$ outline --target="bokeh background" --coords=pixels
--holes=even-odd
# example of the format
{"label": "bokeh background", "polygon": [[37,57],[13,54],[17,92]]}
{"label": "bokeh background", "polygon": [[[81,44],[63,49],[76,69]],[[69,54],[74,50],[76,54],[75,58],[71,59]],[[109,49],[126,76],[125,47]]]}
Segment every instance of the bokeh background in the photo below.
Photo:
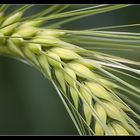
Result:
{"label": "bokeh background", "polygon": [[[37,70],[28,65],[24,64],[17,60],[2,56],[0,56],[0,135],[79,135],[62,102],[54,88],[50,82],[44,78],[42,74]],[[140,17],[139,15],[140,11],[140,5],[133,5],[133,6],[102,14],[92,16],[76,21],[69,23],[62,27],[65,29],[77,29],[75,30],[84,29],[98,27],[125,24],[140,23]],[[116,53],[127,57],[131,57],[138,61],[140,60],[139,52],[135,52],[135,55],[129,52],[123,52],[121,53],[116,51]],[[26,14],[28,15],[38,11],[43,8],[46,8],[50,5],[36,5],[31,11]],[[138,25],[137,27],[129,28],[129,31],[140,32],[140,28]],[[8,9],[7,13],[15,9],[21,5],[13,5]],[[73,5],[72,8],[83,7],[87,5]],[[122,29],[117,29],[117,31],[125,31],[126,29]]]}

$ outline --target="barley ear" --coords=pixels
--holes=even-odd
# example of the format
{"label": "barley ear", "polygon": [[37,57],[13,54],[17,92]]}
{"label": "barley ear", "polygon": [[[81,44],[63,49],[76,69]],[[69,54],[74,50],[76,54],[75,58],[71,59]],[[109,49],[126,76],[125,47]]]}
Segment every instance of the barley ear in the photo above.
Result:
{"label": "barley ear", "polygon": [[[30,5],[26,5],[14,11],[10,14],[5,16],[6,9],[10,6],[0,5],[0,55],[8,55],[23,61],[36,68],[46,77],[50,80],[56,89],[58,94],[63,102],[78,131],[80,135],[140,135],[139,123],[140,118],[139,113],[139,103],[138,103],[140,96],[140,92],[138,87],[134,86],[132,82],[125,80],[130,79],[135,80],[139,82],[140,71],[137,69],[140,63],[136,61],[116,56],[114,54],[110,55],[103,50],[110,48],[117,49],[120,47],[127,50],[128,49],[132,50],[139,49],[139,33],[110,31],[101,29],[117,28],[115,27],[108,27],[83,30],[57,29],[58,25],[62,25],[68,22],[91,15],[110,11],[129,6],[130,5],[95,5],[70,11],[65,11],[64,9],[70,6],[59,6],[57,5],[40,12],[36,15],[24,17],[24,13],[27,9],[33,7]],[[46,21],[51,23],[51,25],[43,26]],[[118,74],[122,74],[123,76],[119,78]],[[120,27],[129,27],[123,25]],[[124,75],[127,78],[122,79]]]}

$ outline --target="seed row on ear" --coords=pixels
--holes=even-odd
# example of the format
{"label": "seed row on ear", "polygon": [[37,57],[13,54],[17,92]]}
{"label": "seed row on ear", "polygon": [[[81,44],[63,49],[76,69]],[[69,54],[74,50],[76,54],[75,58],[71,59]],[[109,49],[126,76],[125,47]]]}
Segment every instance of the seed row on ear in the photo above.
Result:
{"label": "seed row on ear", "polygon": [[[95,73],[96,66],[94,66],[88,61],[79,53],[74,51],[74,45],[63,41],[58,38],[66,33],[58,30],[44,29],[37,28],[43,22],[39,21],[29,21],[19,24],[22,13],[19,12],[3,21],[1,24],[2,29],[0,31],[0,44],[4,44],[11,53],[11,54],[30,62],[36,66],[51,80],[53,80],[53,73],[62,91],[67,97],[67,88],[69,89],[69,93],[73,101],[73,104],[77,110],[82,106],[83,117],[89,127],[92,125],[92,120],[94,120],[94,125],[93,130],[96,135],[108,135],[107,130],[105,130],[99,121],[97,121],[93,115],[92,108],[95,110],[98,117],[106,126],[111,133],[111,135],[124,135],[137,134],[137,130],[136,130],[130,126],[131,123],[125,115],[127,115],[125,112],[130,110],[125,105],[117,101],[109,91],[104,87],[108,87],[109,89],[114,88],[114,84]],[[11,36],[11,38],[2,39],[5,36]],[[80,107],[79,105],[79,100],[83,101]],[[61,64],[65,62],[65,65]]]}

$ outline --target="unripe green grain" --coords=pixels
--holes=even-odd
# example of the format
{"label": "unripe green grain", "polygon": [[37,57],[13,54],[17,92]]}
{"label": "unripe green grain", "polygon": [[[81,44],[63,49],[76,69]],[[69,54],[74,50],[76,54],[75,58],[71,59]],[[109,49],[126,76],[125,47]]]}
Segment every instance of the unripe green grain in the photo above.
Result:
{"label": "unripe green grain", "polygon": [[100,82],[104,85],[110,88],[116,88],[117,87],[114,83],[102,78],[97,79],[100,81],[98,82]]}
{"label": "unripe green grain", "polygon": [[129,134],[126,129],[117,123],[113,122],[112,125],[112,126],[114,129],[117,135],[129,135]]}
{"label": "unripe green grain", "polygon": [[100,98],[108,100],[112,100],[112,98],[111,97],[105,89],[105,88],[100,85],[100,84],[93,82],[85,82],[85,85],[89,88],[93,95],[94,95]]}
{"label": "unripe green grain", "polygon": [[55,75],[64,93],[66,93],[66,88],[64,76],[63,71],[62,71],[58,68],[57,68],[53,71],[55,71]]}
{"label": "unripe green grain", "polygon": [[69,68],[70,67],[65,66],[64,69],[65,73],[64,71],[64,75],[66,82],[71,86],[69,87],[74,87],[76,84],[77,83],[73,80],[75,79],[76,81],[76,75],[74,71]]}
{"label": "unripe green grain", "polygon": [[25,55],[31,62],[37,66],[39,66],[39,63],[34,53],[32,53],[32,52],[29,48],[25,46],[23,49],[23,51]]}
{"label": "unripe green grain", "polygon": [[123,116],[120,110],[119,111],[120,107],[117,106],[117,107],[112,104],[112,103],[108,101],[104,101],[105,109],[106,110],[107,114],[110,118],[115,119],[119,121],[123,121],[121,122],[125,121]]}
{"label": "unripe green grain", "polygon": [[43,47],[49,49],[47,48],[54,46],[52,45],[57,44],[57,40],[53,39],[55,38],[49,37],[45,37],[41,38],[41,36],[37,36],[31,40],[33,42],[38,44],[38,43],[42,45]]}
{"label": "unripe green grain", "polygon": [[86,121],[89,126],[91,124],[92,114],[90,109],[89,106],[88,106],[84,103],[83,105],[83,109]]}
{"label": "unripe green grain", "polygon": [[112,134],[110,135],[116,135],[116,133],[114,129],[111,124],[110,122],[108,125],[108,127]]}
{"label": "unripe green grain", "polygon": [[21,12],[17,12],[19,13],[16,13],[13,15],[9,17],[5,20],[4,21],[1,26],[2,27],[12,24],[20,20],[21,17],[23,13]]}
{"label": "unripe green grain", "polygon": [[47,36],[60,37],[64,36],[66,33],[62,31],[58,31],[53,29],[45,29],[47,30],[43,30],[38,34],[41,36]]}
{"label": "unripe green grain", "polygon": [[12,52],[13,52],[14,55],[24,57],[24,56],[20,49],[17,47],[16,46],[9,38],[7,41],[7,43],[8,49]]}
{"label": "unripe green grain", "polygon": [[79,87],[79,90],[81,94],[88,104],[92,105],[92,98],[90,90],[85,86],[83,85]]}
{"label": "unripe green grain", "polygon": [[27,21],[23,23],[18,27],[21,28],[25,28],[30,26],[31,28],[31,26],[34,27],[38,27],[42,25],[43,23],[43,21],[41,20],[35,20],[33,21]]}
{"label": "unripe green grain", "polygon": [[41,45],[40,44],[28,43],[26,47],[27,47],[33,52],[36,54],[40,54],[42,49],[41,50]]}
{"label": "unripe green grain", "polygon": [[96,121],[95,124],[95,132],[97,136],[100,135],[98,136],[103,136],[104,134],[104,130],[100,124]]}
{"label": "unripe green grain", "polygon": [[130,112],[130,109],[120,102],[116,101],[114,101],[114,105],[115,104],[119,107],[126,111]]}
{"label": "unripe green grain", "polygon": [[102,122],[106,123],[107,117],[106,111],[105,110],[100,104],[96,102],[94,106],[94,107],[96,111],[99,116],[99,117],[102,121]]}
{"label": "unripe green grain", "polygon": [[48,77],[48,79],[51,79],[51,75],[50,66],[48,62],[48,57],[44,55],[39,55],[38,58],[38,60],[40,64],[44,74],[46,74],[44,75]]}
{"label": "unripe green grain", "polygon": [[78,109],[79,101],[79,96],[76,90],[77,89],[75,89],[72,87],[70,87],[70,93],[73,100],[74,104],[76,108],[77,109]]}
{"label": "unripe green grain", "polygon": [[12,34],[13,39],[12,37],[11,39],[16,45],[16,46],[20,47],[24,45],[23,44],[24,40],[23,39],[20,35],[15,33],[16,34]]}
{"label": "unripe green grain", "polygon": [[80,59],[75,60],[75,62],[83,65],[90,69],[96,70],[95,69],[97,68],[89,62],[84,59],[79,55],[80,57]]}
{"label": "unripe green grain", "polygon": [[[50,51],[47,52],[47,55],[48,55],[48,61],[50,65],[52,65],[53,67],[61,68],[62,66],[61,63],[59,62],[58,61],[61,61],[60,57],[56,54]],[[59,60],[57,61],[57,60]]]}
{"label": "unripe green grain", "polygon": [[[103,122],[104,123],[106,124],[107,116],[105,109],[98,103],[96,102],[94,106],[95,109],[99,117]],[[96,121],[95,124],[95,133],[98,135],[104,135],[104,130],[100,124],[98,124],[100,123]]]}
{"label": "unripe green grain", "polygon": [[38,45],[38,43],[42,45],[44,47],[45,46],[46,47],[50,47],[50,43],[48,43],[48,42],[46,39],[42,38],[36,38],[38,37],[34,38],[31,40],[33,43],[37,43]]}
{"label": "unripe green grain", "polygon": [[27,27],[18,29],[16,32],[16,34],[17,34],[23,37],[24,38],[33,37],[38,31],[38,29],[34,27],[30,26]]}
{"label": "unripe green grain", "polygon": [[61,59],[68,60],[76,59],[81,58],[79,55],[74,52],[74,51],[62,48],[55,48],[51,49],[51,51],[57,54]]}
{"label": "unripe green grain", "polygon": [[81,64],[74,62],[72,62],[68,64],[71,69],[73,69],[77,76],[78,75],[80,77],[88,79],[95,78],[96,78],[93,72],[85,66]]}
{"label": "unripe green grain", "polygon": [[0,31],[6,36],[11,35],[14,31],[18,24],[17,23],[13,23],[15,24],[12,24],[1,29]]}

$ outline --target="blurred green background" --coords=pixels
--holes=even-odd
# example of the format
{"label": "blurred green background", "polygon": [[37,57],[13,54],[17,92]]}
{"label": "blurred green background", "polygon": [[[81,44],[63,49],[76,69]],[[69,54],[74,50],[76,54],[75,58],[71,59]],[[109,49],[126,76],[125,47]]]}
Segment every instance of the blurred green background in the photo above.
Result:
{"label": "blurred green background", "polygon": [[[52,85],[49,81],[45,79],[41,73],[35,69],[17,60],[2,56],[0,56],[0,135],[14,134],[47,135],[78,135],[77,131],[63,104],[57,93]],[[84,19],[78,20],[80,21],[75,21],[64,26],[63,25],[64,29],[85,29],[89,28],[107,26],[125,24],[138,23],[140,22],[140,18],[139,14],[140,10],[140,5],[135,5],[130,7],[103,14],[91,16]],[[132,57],[138,61],[140,60],[139,52],[136,52],[135,56],[129,52],[123,52],[121,55],[128,57]],[[48,5],[38,5],[31,11],[26,14],[33,13],[43,8],[47,8]],[[134,27],[129,31],[140,32],[140,27]],[[18,5],[12,5],[8,12],[9,12],[18,7]],[[83,7],[84,5],[73,5],[73,7],[79,6]],[[123,29],[118,29],[118,31],[126,31]]]}

